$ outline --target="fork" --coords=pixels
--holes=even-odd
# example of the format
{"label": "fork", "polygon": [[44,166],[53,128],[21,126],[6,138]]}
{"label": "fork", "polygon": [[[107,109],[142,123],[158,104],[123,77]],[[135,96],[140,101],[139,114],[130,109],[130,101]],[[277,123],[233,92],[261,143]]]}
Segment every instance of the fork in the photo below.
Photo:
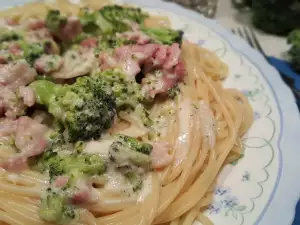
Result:
{"label": "fork", "polygon": [[[268,62],[268,63],[272,65],[272,63],[269,58],[264,51],[259,42],[252,28],[248,27],[244,27],[242,28],[235,28],[237,29],[232,28],[231,30],[235,35],[239,36],[247,41],[250,46],[255,49],[259,51],[264,57]],[[300,107],[300,91],[296,90],[296,88],[294,88],[294,80],[283,73],[279,71],[278,71],[282,78],[285,82],[291,89],[296,99],[296,102],[298,106],[299,109]]]}

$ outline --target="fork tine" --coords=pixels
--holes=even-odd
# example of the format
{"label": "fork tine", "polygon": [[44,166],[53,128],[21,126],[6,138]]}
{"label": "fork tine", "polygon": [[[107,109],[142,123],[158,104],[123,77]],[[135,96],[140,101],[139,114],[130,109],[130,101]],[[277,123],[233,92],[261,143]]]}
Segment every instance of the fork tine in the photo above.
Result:
{"label": "fork tine", "polygon": [[239,28],[237,28],[238,33],[240,37],[244,38],[244,35],[241,29]]}
{"label": "fork tine", "polygon": [[257,47],[258,51],[259,50],[265,57],[266,55],[259,42],[252,28],[249,28],[251,36],[254,42]]}
{"label": "fork tine", "polygon": [[234,28],[231,28],[231,32],[235,34],[236,34],[236,32]]}
{"label": "fork tine", "polygon": [[251,47],[256,48],[255,44],[254,43],[254,42],[250,36],[248,29],[245,27],[243,27],[244,32],[245,36],[245,37],[247,41],[250,45]]}

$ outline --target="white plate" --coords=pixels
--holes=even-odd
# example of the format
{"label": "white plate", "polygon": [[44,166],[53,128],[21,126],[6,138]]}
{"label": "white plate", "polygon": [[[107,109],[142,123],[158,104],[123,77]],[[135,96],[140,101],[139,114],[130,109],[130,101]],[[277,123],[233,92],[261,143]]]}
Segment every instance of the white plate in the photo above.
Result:
{"label": "white plate", "polygon": [[[173,3],[169,3],[158,0],[125,0],[124,2],[134,3],[146,8],[150,13],[168,15],[174,28],[184,30],[186,38],[197,43],[202,46],[216,52],[219,57],[230,66],[230,75],[224,84],[228,87],[234,87],[243,91],[248,97],[255,113],[255,121],[249,132],[243,139],[245,150],[245,156],[235,165],[228,165],[221,173],[213,202],[206,213],[216,225],[251,225],[255,224],[268,225],[288,225],[292,223],[294,215],[295,206],[300,194],[300,180],[297,176],[297,172],[300,171],[300,153],[298,149],[300,145],[300,117],[291,92],[281,79],[275,69],[270,66],[260,54],[249,47],[245,42],[231,34],[213,21],[206,19],[199,14],[183,8]],[[0,8],[26,2],[31,0],[0,1]]]}

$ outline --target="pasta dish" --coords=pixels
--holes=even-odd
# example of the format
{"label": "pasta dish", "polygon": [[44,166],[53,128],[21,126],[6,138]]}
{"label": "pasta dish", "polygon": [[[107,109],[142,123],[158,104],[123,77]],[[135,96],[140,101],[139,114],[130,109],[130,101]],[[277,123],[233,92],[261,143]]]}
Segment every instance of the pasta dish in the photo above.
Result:
{"label": "pasta dish", "polygon": [[253,120],[253,113],[247,98],[238,90],[223,87],[222,82],[230,74],[227,65],[214,53],[184,39],[184,32],[172,29],[167,17],[150,15],[139,8],[126,5],[116,5],[104,0],[82,0],[76,3],[65,0],[38,2],[12,8],[0,12],[0,215],[0,224],[26,225],[53,224],[168,225],[191,225],[196,219],[205,225],[213,224],[204,213],[211,203],[217,177],[223,166],[240,158],[243,154],[241,138],[249,129]]}

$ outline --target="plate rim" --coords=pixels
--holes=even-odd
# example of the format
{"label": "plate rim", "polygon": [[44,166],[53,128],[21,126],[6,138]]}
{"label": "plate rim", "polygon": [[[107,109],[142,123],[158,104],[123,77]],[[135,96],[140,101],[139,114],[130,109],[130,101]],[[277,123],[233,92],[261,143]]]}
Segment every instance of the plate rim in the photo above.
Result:
{"label": "plate rim", "polygon": [[[295,208],[300,196],[300,180],[289,178],[290,172],[300,170],[300,165],[296,160],[300,154],[297,150],[296,146],[300,144],[300,139],[295,138],[293,139],[285,137],[290,133],[300,133],[300,115],[290,88],[284,83],[277,70],[266,61],[262,54],[252,48],[242,39],[234,35],[214,20],[206,18],[199,13],[183,7],[173,2],[164,2],[161,0],[153,0],[149,1],[143,0],[123,0],[123,2],[136,4],[142,7],[157,8],[172,12],[197,22],[198,21],[203,25],[211,29],[226,41],[236,53],[243,55],[261,72],[263,78],[268,85],[274,97],[279,114],[281,126],[277,143],[280,163],[277,178],[271,194],[265,206],[254,224],[264,224],[269,225],[270,221],[275,225],[291,224],[295,216]],[[293,155],[288,161],[285,159],[288,153],[290,154],[292,151]],[[285,184],[281,181],[287,180],[291,180]],[[287,191],[298,190],[293,193]],[[285,152],[284,149],[289,149],[289,152]],[[284,204],[284,210],[281,209]],[[293,185],[289,185],[290,181]],[[288,143],[292,141],[293,144]]]}
{"label": "plate rim", "polygon": [[[294,218],[296,205],[300,196],[300,180],[289,175],[296,171],[300,170],[300,163],[297,162],[298,155],[300,159],[300,151],[297,152],[297,146],[300,146],[300,138],[297,138],[297,133],[300,134],[300,115],[290,88],[284,83],[277,70],[269,64],[259,52],[253,49],[242,39],[234,35],[216,22],[214,20],[206,18],[199,13],[183,7],[172,2],[165,2],[161,0],[118,0],[115,2],[121,2],[132,3],[142,7],[158,8],[175,13],[199,23],[211,29],[226,41],[236,53],[243,55],[260,71],[264,80],[265,80],[273,94],[279,114],[281,127],[277,144],[279,151],[279,158],[283,161],[279,168],[279,173],[277,176],[275,185],[266,205],[254,224],[264,224],[269,225],[270,222],[275,225],[291,224]],[[37,0],[11,0],[11,6],[18,5]],[[1,4],[0,2],[0,9],[6,9]],[[293,194],[291,190],[296,190]],[[268,77],[266,74],[272,74]],[[282,182],[287,180],[287,183]]]}

